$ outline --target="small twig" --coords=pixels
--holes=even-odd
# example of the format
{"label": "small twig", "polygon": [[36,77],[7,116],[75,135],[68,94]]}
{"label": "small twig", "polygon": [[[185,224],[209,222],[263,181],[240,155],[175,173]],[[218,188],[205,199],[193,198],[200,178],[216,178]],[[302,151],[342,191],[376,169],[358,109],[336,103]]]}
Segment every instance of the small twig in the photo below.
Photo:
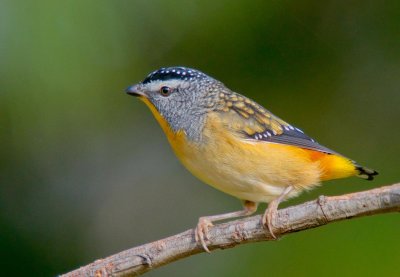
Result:
{"label": "small twig", "polygon": [[[300,205],[289,207],[278,211],[278,215],[274,224],[276,229],[275,233],[282,235],[322,226],[328,223],[355,217],[400,211],[400,183],[362,192],[330,197],[321,196],[316,200],[307,202]],[[192,229],[179,234],[153,242],[129,249],[101,260],[96,261],[90,264],[60,276],[66,277],[87,276],[133,276],[142,274],[153,269],[172,262],[204,251],[205,250],[194,241],[194,230]],[[210,229],[210,239],[209,250],[230,248],[245,243],[273,240],[272,236],[261,224],[261,216],[257,215],[217,225]]]}

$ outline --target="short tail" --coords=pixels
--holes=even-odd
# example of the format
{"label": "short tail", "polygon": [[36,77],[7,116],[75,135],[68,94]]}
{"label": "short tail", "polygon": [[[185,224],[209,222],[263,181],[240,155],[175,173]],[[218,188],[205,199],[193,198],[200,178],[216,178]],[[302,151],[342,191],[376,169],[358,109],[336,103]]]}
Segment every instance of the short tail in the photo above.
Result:
{"label": "short tail", "polygon": [[364,167],[357,165],[355,165],[358,172],[358,177],[368,180],[373,180],[374,178],[374,176],[378,175],[378,172],[374,170]]}

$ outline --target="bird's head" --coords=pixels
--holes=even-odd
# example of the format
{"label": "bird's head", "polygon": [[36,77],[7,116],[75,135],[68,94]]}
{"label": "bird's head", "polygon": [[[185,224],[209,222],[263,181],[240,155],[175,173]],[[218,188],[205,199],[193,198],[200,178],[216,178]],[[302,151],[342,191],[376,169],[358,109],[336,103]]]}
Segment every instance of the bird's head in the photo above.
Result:
{"label": "bird's head", "polygon": [[183,130],[188,136],[195,136],[199,134],[203,123],[205,114],[212,109],[218,104],[218,92],[225,88],[222,83],[199,71],[194,69],[183,67],[169,67],[167,68],[162,68],[149,74],[142,82],[128,87],[126,91],[129,95],[137,96],[149,106],[155,116],[160,123],[160,119],[165,120],[169,126],[175,132]]}

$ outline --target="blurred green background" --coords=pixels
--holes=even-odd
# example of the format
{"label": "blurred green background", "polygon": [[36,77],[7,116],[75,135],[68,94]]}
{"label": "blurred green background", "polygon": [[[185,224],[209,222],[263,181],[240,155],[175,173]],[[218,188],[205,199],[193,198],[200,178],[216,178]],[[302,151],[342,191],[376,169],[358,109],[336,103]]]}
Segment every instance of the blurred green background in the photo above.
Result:
{"label": "blurred green background", "polygon": [[[239,201],[203,184],[188,173],[173,155],[161,130],[144,104],[124,93],[124,88],[143,79],[148,73],[162,66],[180,65],[197,68],[222,81],[229,87],[254,99],[276,114],[303,129],[321,143],[381,172],[376,181],[368,182],[356,178],[329,182],[320,188],[285,203],[281,207],[310,200],[321,194],[334,195],[369,189],[399,181],[400,129],[400,1],[167,1],[157,0],[17,1],[0,0],[0,240],[2,276],[53,276],[125,249],[174,234],[195,226],[198,217],[240,209]],[[399,235],[400,221],[397,213],[342,222],[288,236],[277,242],[251,244],[224,251],[194,256],[151,272],[148,276],[364,276],[399,276],[400,246]]]}

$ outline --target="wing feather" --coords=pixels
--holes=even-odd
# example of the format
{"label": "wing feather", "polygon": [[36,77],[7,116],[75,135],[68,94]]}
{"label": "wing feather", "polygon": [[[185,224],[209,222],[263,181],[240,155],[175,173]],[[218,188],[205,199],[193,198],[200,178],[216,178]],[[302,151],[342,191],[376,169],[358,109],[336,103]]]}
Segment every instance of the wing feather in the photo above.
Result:
{"label": "wing feather", "polygon": [[267,141],[274,143],[278,143],[290,145],[308,149],[326,153],[331,154],[339,154],[334,151],[318,143],[314,140],[303,133],[294,129],[296,130],[284,131],[282,134],[269,137],[265,138],[264,135],[262,140]]}
{"label": "wing feather", "polygon": [[334,151],[318,143],[299,129],[287,123],[250,99],[233,92],[220,93],[220,111],[224,123],[228,125],[229,128],[234,130],[247,139],[252,139],[256,140],[295,146],[330,154],[339,154]]}

